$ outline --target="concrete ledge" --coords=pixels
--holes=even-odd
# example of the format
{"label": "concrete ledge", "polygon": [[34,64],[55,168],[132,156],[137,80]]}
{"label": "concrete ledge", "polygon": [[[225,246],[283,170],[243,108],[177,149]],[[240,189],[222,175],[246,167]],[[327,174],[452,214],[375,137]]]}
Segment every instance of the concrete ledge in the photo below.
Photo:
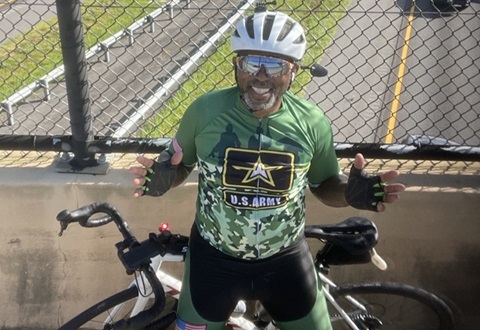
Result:
{"label": "concrete ledge", "polygon": [[[131,279],[125,273],[116,256],[114,245],[120,237],[113,225],[95,229],[83,229],[77,226],[69,227],[62,238],[57,236],[59,228],[54,216],[63,209],[71,209],[97,201],[109,201],[118,208],[128,221],[131,228],[139,238],[143,238],[163,221],[169,221],[176,232],[188,233],[192,222],[196,192],[195,175],[191,176],[187,183],[171,191],[162,198],[132,198],[131,178],[126,168],[112,168],[107,175],[99,176],[56,173],[52,166],[26,168],[4,167],[0,173],[0,216],[2,227],[0,234],[1,259],[0,278],[4,284],[4,292],[0,298],[0,329],[55,329],[73,315],[101,299],[125,287]],[[389,206],[387,212],[380,214],[360,211],[349,208],[336,209],[325,207],[308,194],[308,223],[333,223],[354,215],[369,217],[378,225],[381,238],[376,250],[388,261],[389,268],[385,273],[375,269],[373,265],[348,266],[332,269],[332,277],[339,282],[370,280],[393,280],[420,286],[446,297],[454,304],[463,317],[462,329],[476,329],[480,321],[475,299],[480,292],[478,277],[480,270],[480,242],[477,237],[480,232],[480,181],[479,176],[405,175],[400,179],[410,187],[397,204]],[[170,269],[180,277],[181,265],[172,265]]]}

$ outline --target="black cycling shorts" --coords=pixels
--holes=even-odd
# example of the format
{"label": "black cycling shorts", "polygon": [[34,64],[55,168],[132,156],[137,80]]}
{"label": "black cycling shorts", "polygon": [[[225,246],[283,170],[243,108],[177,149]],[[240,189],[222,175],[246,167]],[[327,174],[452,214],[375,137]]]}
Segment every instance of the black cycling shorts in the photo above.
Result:
{"label": "black cycling shorts", "polygon": [[307,315],[312,309],[316,299],[317,289],[316,275],[308,245],[304,237],[300,237],[295,243],[274,256],[265,259],[253,260],[240,259],[227,255],[213,247],[201,237],[195,224],[194,224],[191,231],[190,240],[190,266],[190,291],[193,304],[195,309],[200,316],[206,320],[217,322],[227,320],[239,300],[259,300],[273,318],[278,321],[285,322],[299,319]]}

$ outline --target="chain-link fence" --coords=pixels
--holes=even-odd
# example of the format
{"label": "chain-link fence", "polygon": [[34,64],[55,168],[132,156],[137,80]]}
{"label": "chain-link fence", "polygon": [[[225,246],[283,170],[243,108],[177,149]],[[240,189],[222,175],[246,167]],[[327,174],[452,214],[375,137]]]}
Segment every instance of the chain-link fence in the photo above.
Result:
{"label": "chain-link fence", "polygon": [[[257,1],[208,1],[84,0],[0,1],[0,149],[4,150],[0,157],[7,158],[14,154],[24,158],[28,151],[75,151],[82,147],[89,152],[151,152],[144,139],[172,137],[186,107],[199,95],[209,90],[234,85],[229,38],[236,20],[253,12]],[[360,150],[371,157],[385,159],[399,158],[397,166],[413,168],[428,160],[427,171],[442,159],[452,166],[460,161],[459,173],[480,160],[480,2],[476,0],[455,4],[433,0],[411,1],[375,0],[294,0],[267,4],[269,10],[280,10],[301,21],[306,30],[309,48],[302,63],[304,67],[292,87],[293,91],[318,104],[332,121],[338,157],[351,157]],[[312,78],[309,69],[316,62],[328,69],[328,76]],[[112,149],[113,142],[123,141],[122,148]]]}

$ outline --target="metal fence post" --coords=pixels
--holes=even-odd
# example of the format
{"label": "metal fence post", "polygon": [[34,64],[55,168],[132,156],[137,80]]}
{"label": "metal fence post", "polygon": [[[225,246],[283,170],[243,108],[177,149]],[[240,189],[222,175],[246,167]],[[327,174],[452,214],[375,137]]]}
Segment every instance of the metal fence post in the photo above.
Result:
{"label": "metal fence post", "polygon": [[103,43],[100,43],[100,47],[103,52],[104,50],[104,62],[107,63],[110,61],[110,55],[109,46]]}
{"label": "metal fence post", "polygon": [[155,31],[155,24],[154,19],[151,15],[147,15],[145,19],[150,28],[150,33],[154,33]]}
{"label": "metal fence post", "polygon": [[[88,151],[88,146],[94,139],[92,127],[91,105],[87,75],[87,64],[85,52],[84,37],[80,4],[80,0],[56,0],[56,4],[60,37],[65,73],[65,78],[72,136],[71,146],[74,154],[73,158],[69,163],[70,169],[66,169],[67,172],[79,172],[88,167],[96,167],[98,163],[95,158],[95,154]],[[56,167],[59,171],[63,170]]]}
{"label": "metal fence post", "polygon": [[2,103],[0,104],[0,108],[3,108],[7,113],[7,121],[9,126],[13,126],[15,122],[14,120],[12,107],[12,103],[10,102],[5,102],[7,103]]}
{"label": "metal fence post", "polygon": [[49,81],[46,79],[41,79],[39,80],[38,81],[39,87],[41,87],[42,88],[44,92],[44,96],[43,100],[45,101],[49,101],[51,97],[50,98],[50,94]]}

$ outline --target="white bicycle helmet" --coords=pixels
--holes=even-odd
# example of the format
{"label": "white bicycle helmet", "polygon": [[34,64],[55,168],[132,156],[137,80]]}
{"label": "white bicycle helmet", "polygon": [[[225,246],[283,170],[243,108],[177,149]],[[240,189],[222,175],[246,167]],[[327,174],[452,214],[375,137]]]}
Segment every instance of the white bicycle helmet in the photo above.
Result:
{"label": "white bicycle helmet", "polygon": [[231,47],[234,52],[251,51],[257,51],[266,52],[283,56],[298,61],[302,59],[306,49],[306,39],[302,26],[284,13],[263,11],[246,17],[237,24],[236,29],[231,38]]}

